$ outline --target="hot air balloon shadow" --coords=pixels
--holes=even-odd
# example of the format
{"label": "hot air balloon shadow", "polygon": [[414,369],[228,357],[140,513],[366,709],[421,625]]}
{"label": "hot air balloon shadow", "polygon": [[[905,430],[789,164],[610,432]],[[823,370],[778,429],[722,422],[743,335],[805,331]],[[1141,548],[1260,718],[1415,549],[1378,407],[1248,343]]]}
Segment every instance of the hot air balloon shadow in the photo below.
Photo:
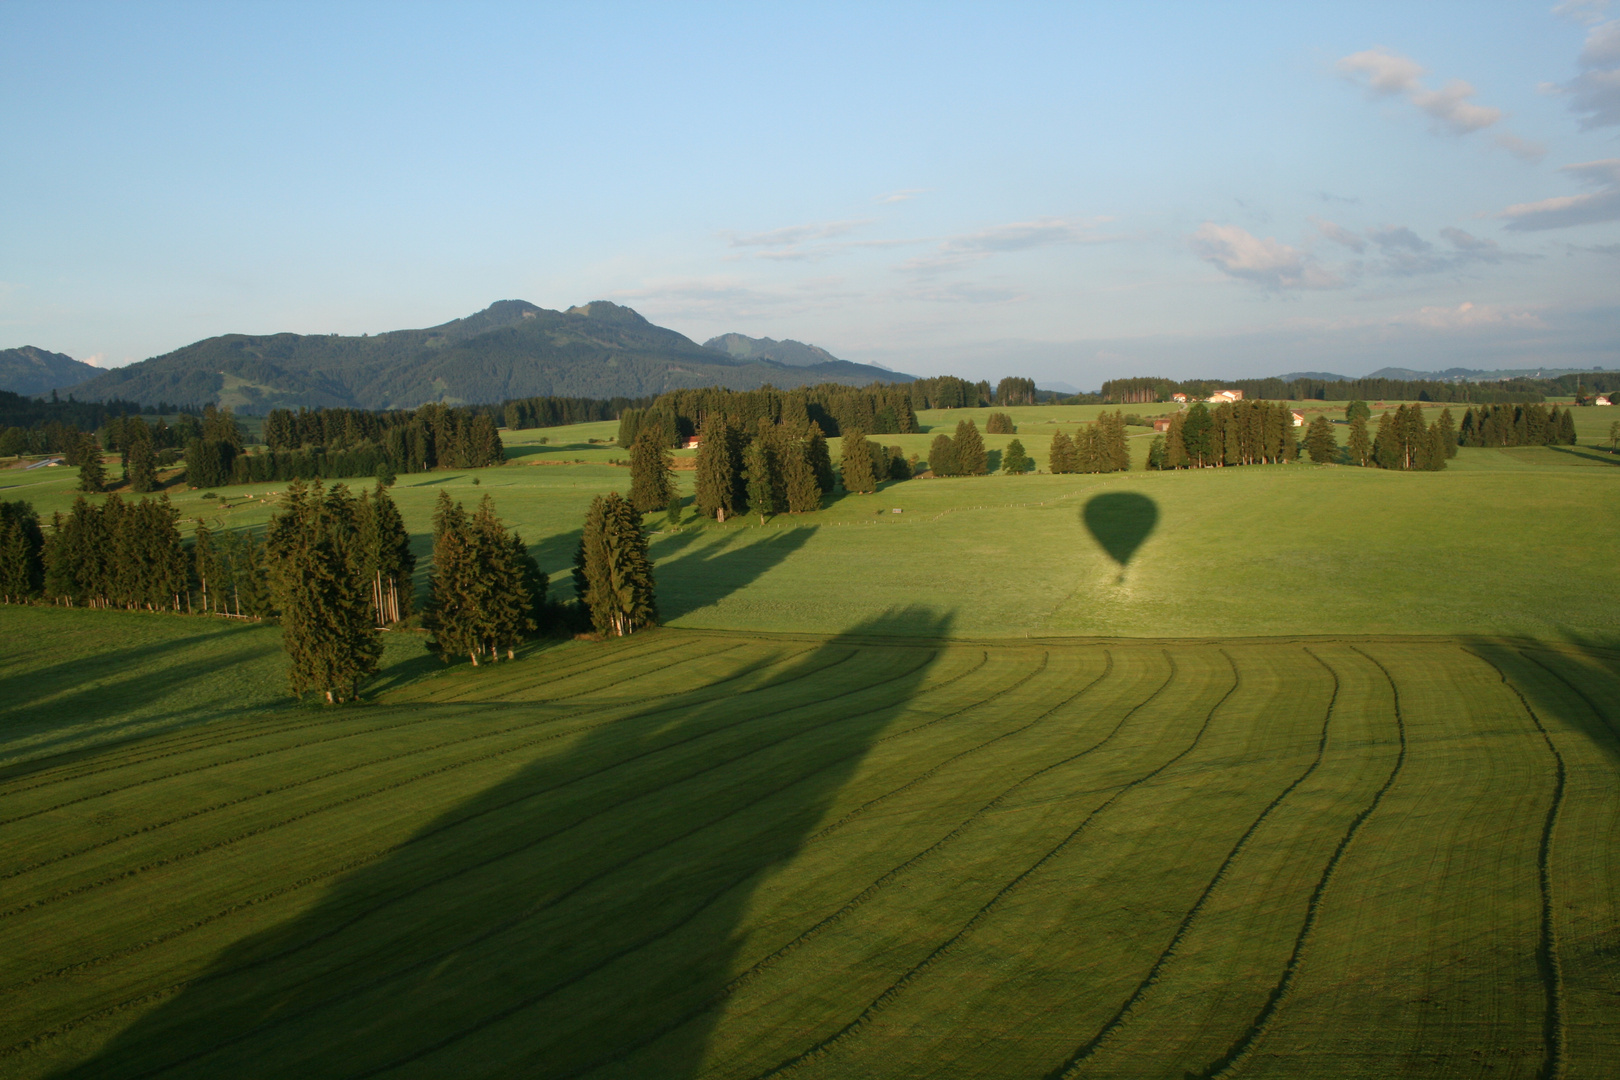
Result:
{"label": "hot air balloon shadow", "polygon": [[1117,583],[1124,583],[1127,565],[1138,549],[1155,528],[1159,516],[1156,502],[1144,495],[1133,492],[1110,492],[1095,496],[1086,503],[1081,515],[1084,523],[1096,541],[1120,567]]}

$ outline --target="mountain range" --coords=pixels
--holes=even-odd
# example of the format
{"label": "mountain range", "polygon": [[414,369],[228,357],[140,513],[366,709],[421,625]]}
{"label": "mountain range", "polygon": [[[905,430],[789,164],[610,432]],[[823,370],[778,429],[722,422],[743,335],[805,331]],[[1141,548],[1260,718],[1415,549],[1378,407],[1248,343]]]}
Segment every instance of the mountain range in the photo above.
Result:
{"label": "mountain range", "polygon": [[1556,378],[1563,375],[1600,371],[1604,369],[1559,367],[1491,370],[1452,368],[1437,372],[1427,372],[1404,368],[1386,367],[1359,377],[1320,372],[1296,372],[1277,376],[1284,381],[1304,380],[1325,381],[1352,381],[1357,378],[1409,381],[1471,382],[1499,381],[1515,378]]}
{"label": "mountain range", "polygon": [[102,373],[101,369],[74,359],[64,354],[50,352],[33,346],[24,346],[19,348],[0,350],[0,389],[27,396],[43,395],[55,388],[72,387]]}
{"label": "mountain range", "polygon": [[912,376],[841,360],[814,346],[729,334],[719,339],[726,347],[704,347],[675,331],[652,324],[630,308],[602,300],[556,312],[521,300],[504,300],[473,315],[428,328],[368,335],[230,334],[209,338],[158,357],[108,371],[77,365],[96,374],[84,382],[81,375],[30,392],[69,387],[79,400],[121,399],[199,404],[214,402],[254,414],[278,407],[412,408],[429,401],[466,404],[542,395],[601,398],[650,396],[676,389],[716,386],[742,390],[770,384],[781,388],[830,382],[861,386],[874,381],[911,382]]}

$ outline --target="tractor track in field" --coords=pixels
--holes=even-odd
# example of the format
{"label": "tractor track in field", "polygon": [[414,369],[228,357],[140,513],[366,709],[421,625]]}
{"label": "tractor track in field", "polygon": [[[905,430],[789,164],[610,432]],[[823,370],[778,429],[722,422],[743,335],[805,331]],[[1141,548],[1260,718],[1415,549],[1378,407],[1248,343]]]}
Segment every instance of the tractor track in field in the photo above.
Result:
{"label": "tractor track in field", "polygon": [[[0,912],[0,921],[133,877],[150,870],[173,865],[358,801],[396,790],[421,780],[480,763],[546,742],[602,727],[641,719],[662,712],[682,710],[717,703],[712,699],[708,701],[689,702],[603,720],[530,739],[483,754],[442,765],[302,812],[199,847],[189,851],[155,860],[96,881],[82,884]],[[832,663],[802,673],[797,676],[721,697],[718,701],[732,701],[752,693],[773,689],[827,670],[854,657],[856,653],[852,649],[849,654]],[[748,722],[753,718],[744,718],[660,747],[665,750]],[[507,729],[504,733],[554,723],[563,718],[549,717]],[[623,760],[608,768],[639,759],[657,751],[648,750]],[[450,744],[458,745],[484,737],[489,733],[481,733]],[[577,717],[591,710],[571,714]]]}
{"label": "tractor track in field", "polygon": [[1328,860],[1306,904],[1305,916],[1289,957],[1278,980],[1269,993],[1267,999],[1248,1027],[1221,1056],[1196,1073],[1188,1072],[1190,1080],[1203,1080],[1226,1075],[1243,1062],[1255,1044],[1270,1027],[1297,973],[1327,890],[1344,855],[1362,826],[1376,810],[1397,779],[1404,765],[1407,751],[1406,729],[1397,684],[1386,667],[1374,657],[1353,645],[1346,646],[1372,663],[1383,675],[1391,689],[1399,749],[1391,771],[1366,805],[1354,817]]}
{"label": "tractor track in field", "polygon": [[1317,770],[1323,760],[1335,707],[1341,688],[1340,679],[1335,669],[1306,647],[1304,652],[1327,670],[1333,681],[1333,689],[1324,715],[1314,756],[1309,765],[1266,806],[1237,840],[1135,990],[1089,1040],[1071,1053],[1065,1061],[1047,1074],[1047,1080],[1062,1080],[1091,1057],[1112,1033],[1120,1029],[1129,1019],[1132,1012],[1156,984],[1213,894],[1225,880],[1232,865],[1247,847],[1250,840],[1274,811]]}
{"label": "tractor track in field", "polygon": [[1566,765],[1547,728],[1522,691],[1511,682],[1503,669],[1483,655],[1465,647],[1465,651],[1487,664],[1515,696],[1541,736],[1555,763],[1555,783],[1552,797],[1542,828],[1537,858],[1540,911],[1540,924],[1536,954],[1538,970],[1543,983],[1545,1000],[1543,1060],[1537,1080],[1556,1080],[1565,1074],[1564,1048],[1566,1040],[1563,1001],[1563,977],[1556,932],[1552,878],[1552,844],[1567,785]]}
{"label": "tractor track in field", "polygon": [[[857,1016],[838,1031],[788,1059],[754,1076],[751,1080],[760,1080],[790,1072],[835,1050],[838,1045],[863,1030],[875,1014],[886,1007],[994,914],[1006,898],[1072,844],[1093,821],[1127,793],[1157,776],[1196,749],[1220,708],[1241,685],[1241,673],[1225,650],[1220,650],[1232,668],[1233,684],[1210,709],[1192,740],[1184,749],[1149,772],[1121,786],[1115,793],[1085,816],[1079,824],[1048,851],[1005,884],[962,926],[872,1000]],[[1175,678],[1174,660],[1166,653],[1173,669],[1166,686]],[[1139,709],[1157,696],[1158,691],[1139,705]]]}
{"label": "tractor track in field", "polygon": [[[486,739],[498,738],[517,732],[559,723],[598,711],[585,709],[558,716],[549,716],[434,744],[417,747],[381,757],[354,763],[206,806],[193,809],[165,820],[149,823],[90,845],[58,854],[50,858],[11,868],[0,874],[0,882],[140,836],[149,834],[163,828],[302,787],[341,775],[423,754],[460,746]],[[706,685],[705,690],[790,661],[802,653],[753,665],[725,678]],[[526,741],[511,749],[515,750],[594,729],[614,721],[604,720],[593,724],[587,724]],[[48,809],[56,809],[101,796],[97,795],[64,803]],[[29,814],[0,823],[4,825],[36,815]],[[409,723],[421,723],[434,718],[426,717]],[[488,760],[487,755],[473,760]],[[101,795],[129,789],[122,788]],[[248,758],[238,758],[233,760],[239,762]]]}
{"label": "tractor track in field", "polygon": [[[765,971],[838,923],[923,859],[934,854],[967,831],[968,827],[999,805],[1017,789],[1042,774],[1090,753],[1111,739],[1135,711],[1147,703],[1170,682],[1168,678],[1153,694],[1126,713],[1108,735],[1083,751],[1042,768],[1015,783],[940,839],[897,866],[891,868],[835,910],[734,977],[704,1003],[634,1042],[620,1047],[614,1054],[556,1079],[569,1080],[626,1058],[668,1034],[716,1008],[763,975]],[[1106,664],[1103,672],[1089,683],[1023,727],[1005,734],[1017,734],[1070,704],[1106,679],[1114,668],[1112,653],[1105,650]],[[826,837],[853,817],[853,812],[839,822],[815,833],[805,841],[806,846]],[[859,808],[863,809],[915,785],[913,780]],[[1006,736],[998,736],[976,749]]]}
{"label": "tractor track in field", "polygon": [[[847,755],[774,787],[678,835],[661,840],[656,847],[642,851],[594,873],[538,905],[483,930],[473,936],[356,987],[346,988],[339,997],[325,999],[164,1065],[137,1076],[156,1074],[325,1008],[333,1002],[381,987],[424,967],[430,967],[512,929],[575,896],[589,886],[621,870],[649,854],[671,846],[727,820],[824,771],[842,765],[851,755]],[[155,1003],[195,986],[272,962],[328,939],[391,904],[544,843],[626,803],[651,793],[641,792],[601,808],[543,836],[415,886],[286,949],[222,971],[214,971],[158,989],[62,1023],[0,1050],[0,1060],[88,1024],[142,1005]],[[662,787],[673,786],[831,725],[863,717],[893,705],[883,705],[852,716],[841,717],[808,727],[687,775]],[[937,649],[921,664],[883,681],[793,708],[807,708],[898,681],[927,668],[938,656]],[[973,673],[986,664],[989,654],[982,654],[980,663],[926,690],[931,693]],[[471,815],[433,831],[440,832],[471,819]],[[432,834],[420,834],[383,855]],[[909,730],[920,730],[944,718],[936,718]],[[480,810],[478,817],[511,804]],[[716,894],[716,898],[736,886],[734,881]],[[756,873],[751,869],[739,882]]]}
{"label": "tractor track in field", "polygon": [[[149,784],[273,755],[376,733],[403,729],[436,719],[433,714],[415,719],[400,720],[377,726],[347,731],[321,738],[307,740],[206,764],[159,774],[133,783],[111,788],[0,820],[1,827],[80,803]],[[99,774],[218,746],[270,737],[276,735],[330,724],[330,719],[323,718],[284,726],[270,732],[258,732],[210,742],[202,740],[181,749],[170,750],[134,761],[112,763],[67,777],[53,779],[0,793],[0,799],[35,790],[81,780]],[[599,686],[576,693],[523,704],[542,707],[593,692]],[[696,660],[742,648],[741,643],[715,653],[690,658]],[[423,702],[406,705],[418,709],[433,709],[438,703]]]}
{"label": "tractor track in field", "polygon": [[[355,1079],[372,1076],[426,1057],[565,990],[619,960],[679,931],[733,890],[759,875],[759,868],[751,868],[702,900],[679,920],[614,951],[541,991],[526,997],[482,1018],[477,1022],[398,1059],[355,1075]],[[973,711],[989,701],[1018,689],[1046,669],[1050,659],[1050,652],[1043,652],[1041,664],[1013,683],[960,708],[876,741],[872,745],[896,738],[905,737],[954,717]],[[801,842],[793,842],[775,857],[780,857],[801,850],[821,837],[823,832]],[[1048,715],[1060,706],[1054,706],[1041,716]],[[835,761],[818,772],[840,763]],[[1078,693],[1065,700],[1072,701]]]}
{"label": "tractor track in field", "polygon": [[[121,746],[136,753],[142,744],[162,751],[145,757],[118,760],[66,776],[60,776],[0,792],[0,798],[149,762],[213,746],[229,745],[234,743],[332,723],[330,715],[307,715],[266,731],[262,730],[227,738],[209,738],[203,727],[193,727],[184,732],[130,737],[16,763],[0,771],[13,770],[31,776],[56,770],[73,768],[72,764],[31,768],[55,757],[92,757],[99,762],[101,750]],[[693,644],[684,641],[659,649],[650,649],[600,662],[602,667],[612,667],[629,660],[657,655]],[[600,670],[585,662],[573,665],[559,677],[567,678],[582,671]],[[396,707],[407,708],[432,703],[408,701],[398,703]],[[174,740],[185,740],[185,744],[175,747]],[[387,730],[386,726],[367,730]],[[558,698],[534,703],[543,704]],[[10,782],[0,778],[0,783]]]}

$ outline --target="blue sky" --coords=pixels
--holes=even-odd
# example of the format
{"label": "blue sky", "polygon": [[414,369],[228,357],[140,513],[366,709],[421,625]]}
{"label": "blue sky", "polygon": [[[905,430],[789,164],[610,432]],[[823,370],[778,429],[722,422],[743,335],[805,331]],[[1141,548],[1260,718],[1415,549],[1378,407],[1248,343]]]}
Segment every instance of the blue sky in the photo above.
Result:
{"label": "blue sky", "polygon": [[222,332],[370,332],[440,323],[510,297],[556,307],[610,298],[699,340],[727,331],[815,342],[841,356],[922,374],[1023,375],[1090,388],[1112,374],[1263,376],[1292,370],[1620,365],[1620,3],[898,5],[93,4],[0,2],[0,347],[32,344],[112,367]]}

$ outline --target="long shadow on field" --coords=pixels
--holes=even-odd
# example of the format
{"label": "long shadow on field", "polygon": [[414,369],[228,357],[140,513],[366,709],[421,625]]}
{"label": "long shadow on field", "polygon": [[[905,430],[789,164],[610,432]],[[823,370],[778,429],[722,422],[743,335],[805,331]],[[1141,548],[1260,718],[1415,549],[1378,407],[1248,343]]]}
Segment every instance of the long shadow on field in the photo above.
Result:
{"label": "long shadow on field", "polygon": [[[311,893],[305,912],[230,945],[193,978],[177,970],[123,991],[133,1005],[155,996],[164,1002],[105,1043],[94,1059],[56,1075],[75,1077],[264,1077],[475,1076],[685,1078],[697,1074],[735,972],[803,927],[774,928],[742,952],[744,920],[765,880],[799,851],[871,748],[920,691],[938,654],[925,642],[880,639],[925,625],[937,639],[950,632],[949,615],[917,609],[891,613],[811,648],[787,642],[764,664],[757,650],[729,665],[713,657],[688,690],[667,697],[669,664],[650,658],[638,671],[667,681],[639,686],[634,665],[619,665],[568,706],[604,710],[569,721],[519,700],[442,707],[450,717],[486,709],[491,726],[533,719],[540,730],[587,724],[575,737],[525,751],[532,760],[391,846],[367,830],[389,808],[364,800],[312,829],[311,843],[335,830],[354,835],[348,847],[277,865],[241,887],[241,897],[286,889],[275,903],[236,911],[244,928]],[[394,810],[433,795],[425,784],[386,801]],[[421,768],[490,751],[447,751]],[[162,913],[151,912],[140,932],[161,934]],[[522,663],[492,667],[510,687]],[[113,1000],[103,995],[84,1008],[103,1009]],[[334,879],[331,867],[359,866]]]}
{"label": "long shadow on field", "polygon": [[[696,548],[688,547],[701,533],[680,533],[652,546],[661,617],[668,622],[714,604],[741,591],[803,547],[817,530],[817,526],[804,526],[779,530],[740,528],[726,533],[719,539]],[[889,632],[904,633],[899,627]]]}
{"label": "long shadow on field", "polygon": [[1620,644],[1587,638],[1547,645],[1530,642],[1479,638],[1466,641],[1465,647],[1493,666],[1522,695],[1544,725],[1552,729],[1573,731],[1584,735],[1620,769]]}
{"label": "long shadow on field", "polygon": [[1151,498],[1136,492],[1109,492],[1093,496],[1086,504],[1081,513],[1082,519],[1096,541],[1120,567],[1119,581],[1123,582],[1126,568],[1134,554],[1155,528],[1158,518],[1157,504]]}

